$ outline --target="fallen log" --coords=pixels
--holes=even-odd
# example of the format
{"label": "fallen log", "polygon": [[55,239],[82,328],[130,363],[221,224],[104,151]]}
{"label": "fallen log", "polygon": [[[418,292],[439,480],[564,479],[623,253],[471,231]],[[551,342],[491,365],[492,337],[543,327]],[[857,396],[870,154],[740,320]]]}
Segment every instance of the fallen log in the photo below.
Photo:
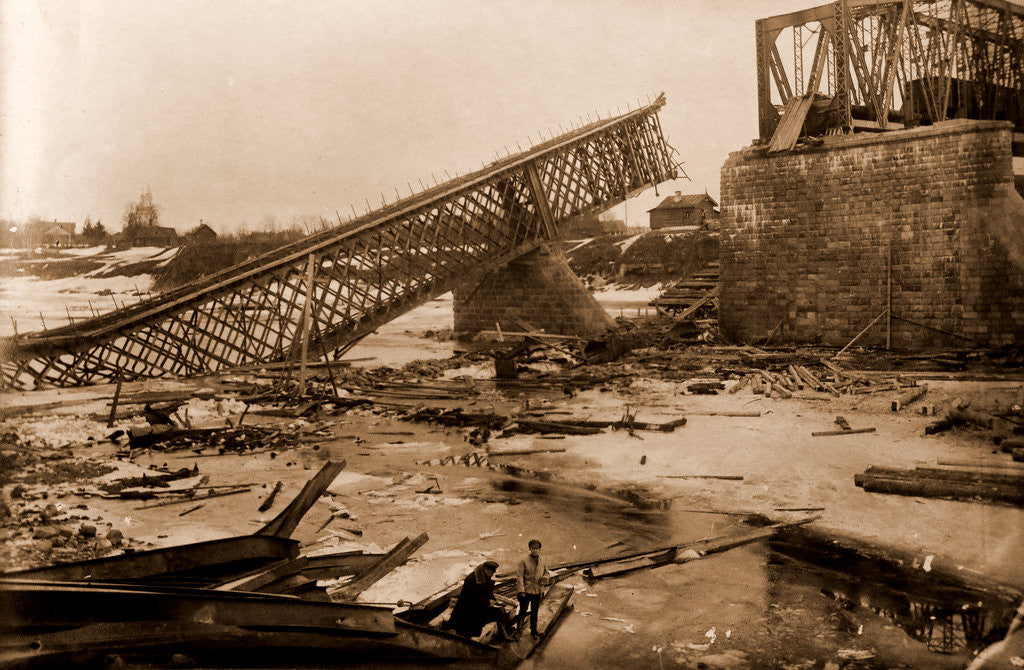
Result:
{"label": "fallen log", "polygon": [[698,474],[694,475],[658,475],[659,478],[680,479],[712,479],[723,480],[742,481],[745,477],[737,475],[711,475]]}
{"label": "fallen log", "polygon": [[825,391],[823,383],[814,373],[804,366],[799,365],[795,367],[799,373],[803,376],[809,385],[817,391]]}
{"label": "fallen log", "polygon": [[339,587],[328,589],[328,594],[333,601],[342,600],[353,600],[360,593],[398,567],[406,562],[411,555],[428,541],[429,537],[425,532],[414,539],[405,538],[370,567],[353,577],[350,581]]}
{"label": "fallen log", "polygon": [[903,394],[891,402],[891,411],[898,411],[924,396],[928,390],[928,385],[927,384]]}
{"label": "fallen log", "polygon": [[592,435],[601,433],[603,428],[594,426],[581,426],[576,423],[543,421],[522,419],[515,419],[515,425],[514,432],[519,432],[528,433],[535,432],[544,434],[549,433],[559,433],[573,435]]}
{"label": "fallen log", "polygon": [[762,416],[760,411],[702,411],[700,412],[689,412],[688,414],[695,416],[711,416],[734,417],[747,417],[754,418]]}
{"label": "fallen log", "polygon": [[170,506],[210,499],[235,495],[251,491],[248,486],[241,486],[236,488],[232,488],[222,491],[212,491],[203,495],[186,495],[194,490],[185,490],[181,492],[185,495],[179,499],[171,500],[165,500],[141,506],[134,508],[138,510]]}
{"label": "fallen log", "polygon": [[955,427],[964,425],[966,422],[960,419],[951,418],[947,416],[947,417],[934,422],[925,427],[925,434],[928,435],[937,434],[951,429]]}
{"label": "fallen log", "polygon": [[768,375],[771,380],[770,384],[771,392],[777,394],[783,398],[786,399],[792,398],[792,392],[786,388],[779,377],[771,374],[772,373],[764,373]]}
{"label": "fallen log", "polygon": [[948,411],[947,418],[952,420],[975,425],[988,429],[992,429],[994,419],[991,415],[972,410],[966,407],[954,407]]}
{"label": "fallen log", "polygon": [[277,495],[283,488],[283,484],[281,481],[277,481],[274,487],[268,496],[258,508],[258,512],[266,512],[271,508]]}
{"label": "fallen log", "polygon": [[842,379],[847,373],[837,365],[826,359],[823,358],[818,361],[835,374],[837,378],[837,381],[842,381]]}
{"label": "fallen log", "polygon": [[489,456],[513,456],[530,455],[544,453],[563,453],[567,451],[566,448],[537,448],[535,449],[525,448],[523,449],[513,449],[491,450],[488,451]]}
{"label": "fallen log", "polygon": [[997,461],[977,459],[938,459],[935,464],[945,466],[955,466],[981,468],[1002,469],[1017,470],[1024,471],[1024,466],[1002,461]]}
{"label": "fallen log", "polygon": [[812,432],[811,435],[816,437],[821,436],[832,436],[854,434],[871,433],[876,431],[876,427],[868,427],[870,428],[848,429]]}
{"label": "fallen log", "polygon": [[1024,439],[1016,438],[1005,438],[999,442],[1000,451],[1007,453],[1011,453],[1016,449],[1020,449],[1024,448]]}
{"label": "fallen log", "polygon": [[516,419],[515,423],[526,430],[522,432],[563,433],[573,435],[584,435],[597,434],[609,427],[616,429],[653,430],[664,432],[672,432],[675,428],[684,426],[688,420],[684,417],[672,421],[660,423],[637,421],[628,418],[617,420],[598,420],[564,419],[557,421],[546,421],[531,419]]}
{"label": "fallen log", "polygon": [[751,379],[751,375],[748,374],[741,377],[739,381],[729,388],[727,392],[730,394],[734,394],[736,393],[749,383]]}
{"label": "fallen log", "polygon": [[1009,472],[995,473],[967,470],[957,470],[927,467],[918,467],[912,470],[899,468],[880,466],[870,466],[865,470],[865,474],[874,476],[928,480],[936,480],[991,483],[1024,486],[1024,473],[1020,474]]}
{"label": "fallen log", "polygon": [[672,564],[680,564],[701,558],[706,555],[721,552],[769,537],[780,530],[810,523],[822,517],[814,516],[796,521],[779,523],[755,530],[691,542],[651,552],[647,554],[608,560],[588,566],[583,571],[587,580],[597,580],[629,573],[642,569],[654,568]]}
{"label": "fallen log", "polygon": [[936,498],[949,498],[968,501],[976,498],[1019,505],[1024,504],[1024,487],[987,483],[962,482],[932,479],[918,479],[902,477],[887,477],[864,474],[854,475],[854,484],[868,492],[873,492],[900,495]]}
{"label": "fallen log", "polygon": [[687,392],[694,394],[711,395],[717,395],[718,391],[725,388],[724,384],[720,382],[695,382],[687,386]]}
{"label": "fallen log", "polygon": [[346,461],[336,462],[328,461],[316,475],[308,481],[299,494],[281,513],[257,532],[256,535],[267,535],[281,537],[290,537],[301,519],[339,474],[346,466]]}

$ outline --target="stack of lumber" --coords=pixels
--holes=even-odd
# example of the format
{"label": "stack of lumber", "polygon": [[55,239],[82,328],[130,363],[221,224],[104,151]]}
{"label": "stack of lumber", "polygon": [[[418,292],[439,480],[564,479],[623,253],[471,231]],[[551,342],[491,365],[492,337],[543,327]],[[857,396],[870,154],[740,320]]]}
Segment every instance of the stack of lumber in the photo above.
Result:
{"label": "stack of lumber", "polygon": [[1024,505],[1024,471],[1008,470],[919,467],[912,470],[871,465],[863,474],[855,475],[854,483],[866,491],[890,494],[963,500],[980,500],[1002,502],[1017,505]]}
{"label": "stack of lumber", "polygon": [[861,394],[894,391],[903,393],[893,404],[895,409],[905,406],[923,395],[928,387],[917,387],[916,381],[903,379],[895,375],[889,379],[873,379],[846,371],[831,361],[821,358],[819,367],[813,364],[783,363],[773,366],[773,370],[763,369],[749,369],[728,392],[735,393],[749,384],[754,393],[785,398],[792,397],[794,392],[806,389],[839,397],[844,394]]}

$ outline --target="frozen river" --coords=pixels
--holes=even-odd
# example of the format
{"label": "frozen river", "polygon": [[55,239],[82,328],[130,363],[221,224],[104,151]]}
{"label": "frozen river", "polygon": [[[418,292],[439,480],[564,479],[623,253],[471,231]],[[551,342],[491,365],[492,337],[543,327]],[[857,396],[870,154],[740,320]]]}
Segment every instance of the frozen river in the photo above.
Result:
{"label": "frozen river", "polygon": [[[150,296],[154,278],[148,274],[102,277],[112,266],[145,260],[163,260],[173,257],[173,251],[154,248],[137,248],[101,255],[102,248],[72,250],[81,258],[100,258],[104,260],[102,267],[80,276],[57,279],[43,279],[26,273],[0,279],[0,337],[63,326],[112,311],[116,307],[132,304]],[[454,343],[423,336],[427,331],[442,331],[453,327],[453,297],[447,293],[412,310],[381,327],[348,352],[344,358],[353,359],[360,365],[401,365],[417,359],[447,358],[453,354]],[[624,316],[628,317],[653,310],[647,303],[660,293],[658,286],[636,290],[607,289],[594,294],[612,317]]]}

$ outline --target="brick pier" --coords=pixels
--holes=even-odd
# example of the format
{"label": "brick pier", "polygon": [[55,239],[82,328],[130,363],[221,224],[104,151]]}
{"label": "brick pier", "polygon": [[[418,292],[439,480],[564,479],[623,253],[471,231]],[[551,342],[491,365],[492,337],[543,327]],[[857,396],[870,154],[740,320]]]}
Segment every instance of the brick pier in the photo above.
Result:
{"label": "brick pier", "polygon": [[[762,147],[749,148],[731,155],[721,171],[721,328],[730,340],[759,341],[781,321],[783,340],[844,345],[891,303],[891,314],[918,322],[921,326],[896,318],[891,321],[893,344],[898,348],[970,346],[974,341],[991,346],[1024,342],[1024,201],[1015,190],[1011,151],[1012,125],[1006,122],[957,120],[920,128],[874,135],[862,134],[829,138],[825,145],[770,155]],[[887,319],[883,318],[860,342],[866,345],[884,345]]]}

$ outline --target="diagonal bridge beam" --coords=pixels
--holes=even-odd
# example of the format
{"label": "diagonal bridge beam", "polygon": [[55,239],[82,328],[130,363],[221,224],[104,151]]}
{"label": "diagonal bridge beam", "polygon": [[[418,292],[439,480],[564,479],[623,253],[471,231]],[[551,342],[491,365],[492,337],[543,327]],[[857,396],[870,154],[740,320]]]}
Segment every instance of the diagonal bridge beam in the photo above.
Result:
{"label": "diagonal bridge beam", "polygon": [[592,123],[474,172],[401,200],[342,225],[321,232],[131,306],[65,327],[0,339],[0,390],[23,390],[47,385],[76,386],[125,379],[192,376],[289,359],[301,339],[304,310],[311,320],[308,345],[314,354],[350,346],[388,321],[464,283],[471,282],[557,236],[559,224],[588,212],[607,208],[644,189],[678,176],[679,166],[662,133],[658,113],[665,102],[663,94],[655,102],[623,115]]}

